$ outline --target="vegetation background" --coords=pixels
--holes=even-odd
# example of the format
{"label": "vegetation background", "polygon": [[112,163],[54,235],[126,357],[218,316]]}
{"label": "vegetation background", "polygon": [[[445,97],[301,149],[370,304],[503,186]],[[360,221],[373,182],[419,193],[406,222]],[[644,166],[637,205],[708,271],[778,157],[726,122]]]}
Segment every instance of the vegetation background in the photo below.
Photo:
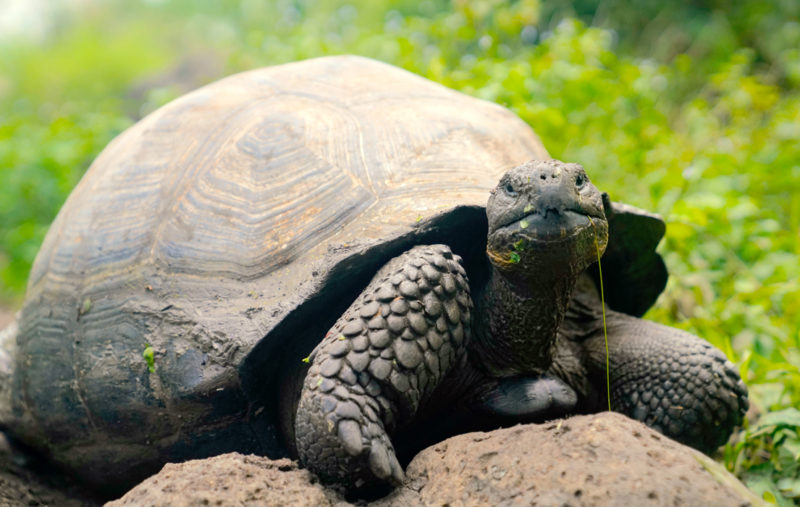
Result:
{"label": "vegetation background", "polygon": [[459,90],[507,106],[535,128],[554,157],[584,164],[595,182],[615,198],[662,214],[668,222],[667,236],[660,248],[672,275],[667,290],[647,317],[701,335],[726,352],[739,366],[751,392],[752,407],[746,424],[717,457],[761,496],[782,506],[800,502],[800,223],[800,3],[795,0],[572,0],[342,0],[257,0],[202,2],[187,0],[0,0],[0,300],[6,308],[19,307],[29,269],[48,227],[71,189],[107,142],[142,116],[190,89],[241,70],[327,54],[356,53],[395,64]]}

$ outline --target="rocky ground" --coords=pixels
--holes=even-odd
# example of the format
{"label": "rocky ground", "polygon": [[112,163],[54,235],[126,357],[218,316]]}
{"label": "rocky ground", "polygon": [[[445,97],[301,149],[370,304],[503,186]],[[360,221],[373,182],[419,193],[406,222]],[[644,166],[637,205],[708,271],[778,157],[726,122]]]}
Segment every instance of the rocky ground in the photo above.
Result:
{"label": "rocky ground", "polygon": [[[709,458],[662,436],[639,423],[617,414],[605,413],[592,416],[581,416],[540,425],[525,425],[483,433],[472,433],[454,437],[424,450],[407,467],[407,484],[384,498],[369,504],[382,507],[417,505],[487,505],[596,506],[617,505],[656,506],[733,506],[756,505],[760,503],[738,480]],[[274,460],[232,453],[207,459],[168,465],[109,506],[144,505],[169,506],[192,505],[352,505],[344,496],[319,484],[316,478],[289,460]]]}

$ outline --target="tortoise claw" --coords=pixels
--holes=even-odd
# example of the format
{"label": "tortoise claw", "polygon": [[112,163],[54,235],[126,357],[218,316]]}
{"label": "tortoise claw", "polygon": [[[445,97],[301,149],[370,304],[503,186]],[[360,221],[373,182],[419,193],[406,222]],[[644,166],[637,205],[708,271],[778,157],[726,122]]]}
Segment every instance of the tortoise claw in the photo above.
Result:
{"label": "tortoise claw", "polygon": [[369,463],[370,469],[375,476],[384,480],[388,478],[392,473],[388,450],[384,444],[378,440],[373,440],[369,456]]}
{"label": "tortoise claw", "polygon": [[394,453],[391,453],[390,456],[391,476],[390,480],[395,486],[399,486],[403,484],[405,480],[405,476],[402,467],[398,461]]}

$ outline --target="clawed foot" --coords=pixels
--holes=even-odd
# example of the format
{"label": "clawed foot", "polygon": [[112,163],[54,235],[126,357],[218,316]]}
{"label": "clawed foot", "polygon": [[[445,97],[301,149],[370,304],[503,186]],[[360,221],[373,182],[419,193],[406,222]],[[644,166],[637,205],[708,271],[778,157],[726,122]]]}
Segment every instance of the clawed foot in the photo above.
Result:
{"label": "clawed foot", "polygon": [[[749,405],[746,388],[734,366],[723,353],[702,339],[679,330],[647,321],[612,314],[613,320],[609,331],[614,331],[609,340],[611,350],[612,404],[614,410],[623,413],[680,442],[708,454],[727,441],[734,427],[740,424]],[[601,338],[597,338],[593,349],[601,350]]]}
{"label": "clawed foot", "polygon": [[469,294],[469,284],[459,258],[444,245],[416,246],[387,263],[359,297],[336,323],[310,356],[311,365],[304,382],[295,420],[295,438],[301,462],[324,480],[358,487],[378,482],[403,483],[403,472],[390,439],[396,429],[413,420],[420,404],[427,399],[455,364],[465,357],[464,343],[469,339],[472,303]]}
{"label": "clawed foot", "polygon": [[[325,481],[350,485],[360,486],[378,481],[385,481],[399,486],[404,480],[403,471],[395,455],[394,449],[380,416],[386,409],[391,410],[389,401],[381,395],[379,385],[369,382],[368,375],[358,375],[352,385],[341,381],[336,377],[326,377],[322,372],[328,372],[323,361],[321,366],[312,366],[306,379],[296,420],[298,450],[301,463],[309,467]],[[366,388],[358,382],[359,376],[363,378]]]}

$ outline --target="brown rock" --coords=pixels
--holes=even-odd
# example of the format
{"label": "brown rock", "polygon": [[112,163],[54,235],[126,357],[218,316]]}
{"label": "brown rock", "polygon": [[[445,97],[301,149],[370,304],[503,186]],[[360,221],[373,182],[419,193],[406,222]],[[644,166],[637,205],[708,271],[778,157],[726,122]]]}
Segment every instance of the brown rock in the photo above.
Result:
{"label": "brown rock", "polygon": [[606,412],[594,415],[580,416],[538,425],[522,425],[486,433],[478,432],[455,436],[420,452],[407,467],[408,484],[381,501],[382,505],[567,505],[573,506],[644,505],[731,506],[760,504],[759,500],[720,465],[700,453],[667,438],[639,423],[619,414]]}
{"label": "brown rock", "polygon": [[[378,506],[438,505],[639,506],[681,505],[721,506],[760,505],[760,501],[720,465],[704,455],[671,440],[637,422],[615,413],[588,415],[536,425],[523,425],[487,432],[470,433],[450,438],[419,453],[408,466],[406,485],[372,504]],[[166,465],[161,472],[140,484],[112,505],[349,505],[338,492],[322,487],[313,475],[286,459],[276,460],[232,453],[213,458]]]}
{"label": "brown rock", "polygon": [[323,506],[348,505],[338,493],[320,485],[315,477],[305,470],[299,469],[296,463],[287,459],[272,460],[263,457],[231,453],[201,460],[194,460],[178,464],[166,464],[159,473],[147,479],[135,487],[118,500],[106,504],[106,506],[137,505],[160,506],[218,505],[244,505]]}

